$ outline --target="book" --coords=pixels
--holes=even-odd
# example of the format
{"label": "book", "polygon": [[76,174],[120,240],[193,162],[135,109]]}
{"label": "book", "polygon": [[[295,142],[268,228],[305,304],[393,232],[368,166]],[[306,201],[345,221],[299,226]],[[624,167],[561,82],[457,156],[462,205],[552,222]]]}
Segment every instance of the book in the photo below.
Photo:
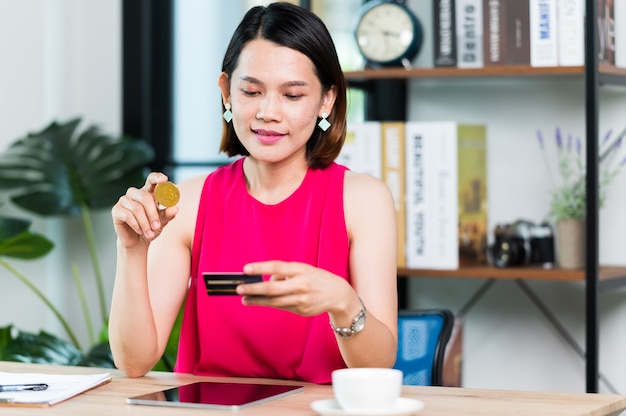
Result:
{"label": "book", "polygon": [[459,266],[478,265],[487,265],[488,218],[487,197],[487,176],[486,125],[479,125],[457,124],[457,155],[458,177],[458,236],[459,258]]}
{"label": "book", "polygon": [[406,213],[406,267],[417,269],[458,269],[458,247],[456,243],[458,239],[457,220],[458,215],[457,194],[457,157],[456,124],[451,122],[406,121],[405,127]]}
{"label": "book", "polygon": [[420,269],[455,269],[462,265],[486,264],[488,224],[487,219],[487,174],[486,125],[461,124],[453,121],[409,121],[405,126],[406,216],[406,267]]}
{"label": "book", "polygon": [[529,0],[530,22],[530,64],[534,67],[551,67],[558,66],[558,45],[557,16],[557,0]]}
{"label": "book", "polygon": [[381,132],[381,124],[377,121],[361,121],[359,122],[349,122],[347,125],[346,138],[344,144],[340,153],[336,159],[336,162],[345,166],[354,172],[367,173],[382,180]]}
{"label": "book", "polygon": [[505,38],[504,31],[505,24],[504,17],[505,0],[483,0],[483,38],[484,66],[498,66],[504,63],[505,50],[504,43]]}
{"label": "book", "polygon": [[457,67],[462,68],[479,68],[484,66],[483,53],[483,23],[482,0],[455,0],[456,27],[457,45]]}
{"label": "book", "polygon": [[396,211],[397,224],[398,228],[397,235],[397,267],[405,267],[406,263],[405,244],[405,152],[404,122],[400,121],[384,121],[381,126],[382,136],[382,178],[390,190],[394,200]]}
{"label": "book", "polygon": [[0,392],[0,406],[30,406],[45,407],[53,405],[71,398],[91,389],[110,382],[112,378],[110,373],[105,373],[82,375],[44,374],[32,373],[20,373],[0,372],[0,385],[44,383],[48,385],[47,389],[40,391]]}
{"label": "book", "polygon": [[433,47],[434,61],[433,63],[435,67],[455,67],[457,64],[457,49],[456,28],[455,5],[455,0],[433,0]]}
{"label": "book", "polygon": [[525,0],[523,1],[506,1],[504,4],[504,36],[505,64],[510,65],[530,65],[530,21],[529,2]]}
{"label": "book", "polygon": [[598,45],[597,43],[598,59],[599,63],[615,64],[615,44],[614,21],[614,0],[597,0],[597,11]]}
{"label": "book", "polygon": [[558,0],[557,14],[558,36],[558,64],[561,66],[584,66],[584,0]]}
{"label": "book", "polygon": [[626,68],[626,2],[621,0],[614,3],[613,19],[614,35],[614,48],[615,66],[622,68]]}

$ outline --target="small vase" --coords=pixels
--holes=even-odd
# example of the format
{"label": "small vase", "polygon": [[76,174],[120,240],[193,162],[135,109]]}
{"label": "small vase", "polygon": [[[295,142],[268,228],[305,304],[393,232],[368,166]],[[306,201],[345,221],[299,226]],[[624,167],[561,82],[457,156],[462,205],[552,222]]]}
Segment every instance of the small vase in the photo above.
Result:
{"label": "small vase", "polygon": [[586,259],[586,224],[584,220],[575,220],[571,219],[558,221],[556,225],[556,232],[557,258],[559,267],[566,269],[579,269],[585,267]]}

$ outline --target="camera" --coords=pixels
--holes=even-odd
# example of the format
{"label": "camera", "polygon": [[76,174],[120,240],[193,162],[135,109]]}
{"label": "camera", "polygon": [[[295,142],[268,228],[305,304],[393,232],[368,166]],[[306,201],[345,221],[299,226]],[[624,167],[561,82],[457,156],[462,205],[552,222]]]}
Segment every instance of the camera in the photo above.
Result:
{"label": "camera", "polygon": [[489,247],[488,256],[490,263],[497,267],[506,267],[520,265],[529,265],[534,264],[541,265],[545,268],[549,268],[553,267],[555,262],[554,247],[554,234],[551,226],[547,223],[535,224],[529,221],[523,220],[518,220],[510,224],[497,224],[494,232],[495,242]]}

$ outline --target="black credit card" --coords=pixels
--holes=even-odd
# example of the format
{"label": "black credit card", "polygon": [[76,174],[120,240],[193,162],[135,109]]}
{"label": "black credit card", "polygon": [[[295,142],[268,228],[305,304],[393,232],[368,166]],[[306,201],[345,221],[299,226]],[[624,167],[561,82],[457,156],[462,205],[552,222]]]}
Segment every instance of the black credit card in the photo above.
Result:
{"label": "black credit card", "polygon": [[208,295],[236,295],[235,287],[240,284],[257,283],[263,281],[261,274],[247,274],[236,272],[204,272],[203,275]]}

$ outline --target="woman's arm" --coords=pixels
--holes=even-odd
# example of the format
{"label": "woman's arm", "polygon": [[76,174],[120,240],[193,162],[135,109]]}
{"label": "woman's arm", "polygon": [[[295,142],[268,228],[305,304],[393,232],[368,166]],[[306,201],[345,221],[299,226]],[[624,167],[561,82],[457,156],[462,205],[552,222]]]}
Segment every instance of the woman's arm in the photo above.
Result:
{"label": "woman's arm", "polygon": [[152,368],[163,354],[172,327],[184,298],[189,280],[191,236],[189,230],[194,228],[197,204],[195,195],[199,185],[192,183],[180,185],[181,200],[178,206],[158,211],[153,196],[154,185],[168,179],[163,175],[152,173],[142,189],[131,188],[112,209],[112,216],[117,235],[117,266],[109,322],[109,332],[110,344],[116,366],[132,377],[142,376]]}
{"label": "woman's arm", "polygon": [[337,311],[329,311],[334,326],[349,327],[362,308],[358,299],[362,300],[367,312],[366,324],[362,332],[347,339],[337,336],[339,345],[346,364],[350,367],[392,367],[395,362],[397,346],[397,229],[395,205],[390,192],[383,182],[369,175],[346,172],[344,195],[344,207],[350,242],[350,270],[354,294],[346,296],[345,305]]}

